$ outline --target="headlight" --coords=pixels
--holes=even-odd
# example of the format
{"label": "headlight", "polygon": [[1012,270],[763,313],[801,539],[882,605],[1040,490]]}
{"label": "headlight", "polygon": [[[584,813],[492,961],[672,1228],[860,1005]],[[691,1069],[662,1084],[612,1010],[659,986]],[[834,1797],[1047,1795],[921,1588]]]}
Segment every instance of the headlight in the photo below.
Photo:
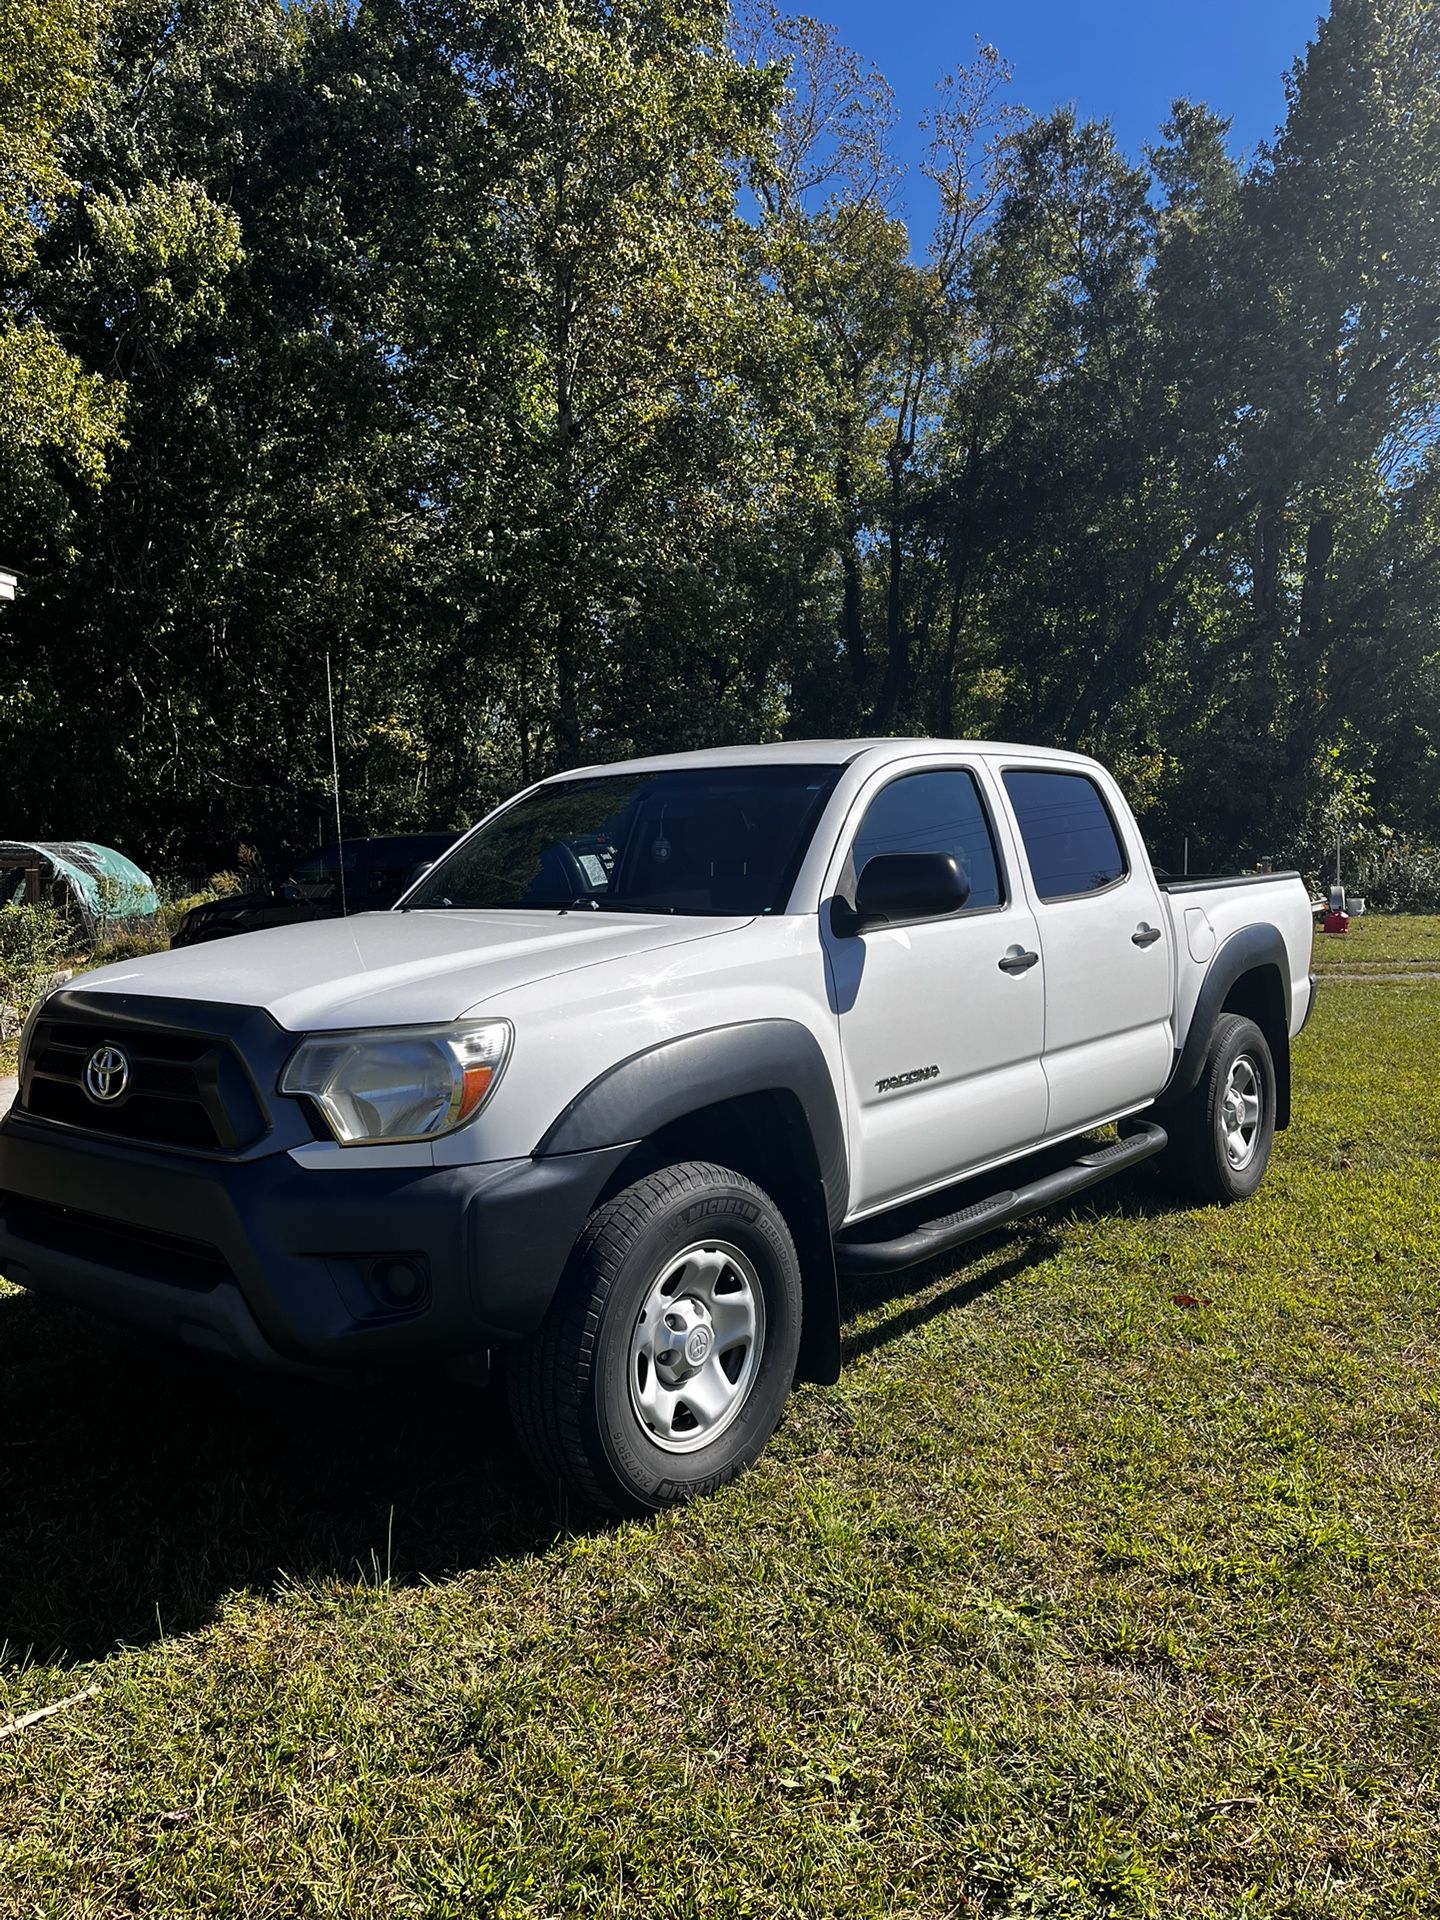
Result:
{"label": "headlight", "polygon": [[428,1139],[452,1132],[478,1114],[497,1084],[510,1051],[514,1031],[507,1020],[487,1020],[427,1028],[417,1027],[318,1035],[305,1040],[287,1062],[279,1084],[281,1093],[312,1099],[342,1146]]}

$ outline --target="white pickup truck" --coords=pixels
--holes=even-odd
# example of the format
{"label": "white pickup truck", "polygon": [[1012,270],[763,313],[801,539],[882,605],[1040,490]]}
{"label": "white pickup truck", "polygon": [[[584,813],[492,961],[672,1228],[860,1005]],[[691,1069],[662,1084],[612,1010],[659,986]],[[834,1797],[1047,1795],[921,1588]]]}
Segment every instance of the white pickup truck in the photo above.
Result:
{"label": "white pickup truck", "polygon": [[1103,766],[1069,753],[995,744],[887,738],[742,747],[593,767],[533,785],[480,823],[387,910],[109,965],[54,992],[33,1012],[22,1041],[19,1096],[0,1128],[0,1274],[200,1348],[283,1368],[347,1370],[424,1364],[476,1379],[499,1348],[520,1440],[543,1476],[612,1511],[653,1509],[714,1488],[751,1464],[776,1426],[793,1380],[834,1381],[841,1361],[837,1271],[898,1271],[1157,1154],[1193,1193],[1227,1202],[1254,1190],[1290,1108],[1289,1046],[1312,1005],[1310,900],[1297,875],[1157,879],[1126,802]]}

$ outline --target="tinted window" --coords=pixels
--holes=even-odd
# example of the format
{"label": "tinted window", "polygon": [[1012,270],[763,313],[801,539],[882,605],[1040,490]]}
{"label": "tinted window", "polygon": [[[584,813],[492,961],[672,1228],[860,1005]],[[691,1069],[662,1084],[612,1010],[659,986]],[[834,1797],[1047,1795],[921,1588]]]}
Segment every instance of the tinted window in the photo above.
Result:
{"label": "tinted window", "polygon": [[1002,776],[1017,819],[1036,891],[1043,901],[1097,891],[1123,877],[1128,867],[1105,801],[1088,777],[1071,773],[1010,770]]}
{"label": "tinted window", "polygon": [[437,864],[405,902],[405,908],[569,909],[709,915],[748,915],[782,910],[819,814],[842,769],[838,766],[779,765],[718,767],[566,779],[541,786],[503,811]]}
{"label": "tinted window", "polygon": [[938,852],[952,854],[971,888],[967,911],[999,905],[1002,895],[994,846],[976,783],[970,774],[956,769],[905,775],[882,790],[871,802],[856,836],[851,855],[854,875],[858,878],[867,860],[881,853]]}

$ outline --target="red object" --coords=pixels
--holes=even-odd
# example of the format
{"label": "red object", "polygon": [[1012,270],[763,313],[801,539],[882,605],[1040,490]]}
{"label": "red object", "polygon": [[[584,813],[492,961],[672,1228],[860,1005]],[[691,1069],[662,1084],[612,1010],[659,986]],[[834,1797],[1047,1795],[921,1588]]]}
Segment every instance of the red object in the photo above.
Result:
{"label": "red object", "polygon": [[1343,911],[1332,910],[1326,914],[1322,923],[1323,931],[1328,934],[1347,934],[1350,923],[1350,916]]}

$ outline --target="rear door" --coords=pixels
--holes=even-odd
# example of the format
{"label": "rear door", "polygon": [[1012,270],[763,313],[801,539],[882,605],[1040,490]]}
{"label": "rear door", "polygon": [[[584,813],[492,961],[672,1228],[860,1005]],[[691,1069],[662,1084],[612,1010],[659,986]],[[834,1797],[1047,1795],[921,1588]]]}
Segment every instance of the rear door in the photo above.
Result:
{"label": "rear door", "polygon": [[839,851],[831,890],[853,902],[855,881],[868,858],[886,852],[952,853],[971,886],[969,905],[958,914],[850,935],[837,934],[827,906],[820,918],[845,1063],[852,1173],[851,1212],[867,1212],[952,1179],[964,1170],[1030,1144],[1045,1132],[1047,1096],[1042,1063],[1044,1007],[1035,918],[1002,853],[981,782],[973,766],[932,764],[891,774],[863,798]]}
{"label": "rear door", "polygon": [[1120,804],[1091,773],[1070,767],[1009,765],[1001,777],[1024,851],[1031,904],[1036,915],[1045,981],[1045,1075],[1049,1090],[1049,1133],[1064,1133],[1144,1103],[1160,1092],[1173,1060],[1173,986],[1167,915],[1145,858],[1130,853],[1120,821]]}

